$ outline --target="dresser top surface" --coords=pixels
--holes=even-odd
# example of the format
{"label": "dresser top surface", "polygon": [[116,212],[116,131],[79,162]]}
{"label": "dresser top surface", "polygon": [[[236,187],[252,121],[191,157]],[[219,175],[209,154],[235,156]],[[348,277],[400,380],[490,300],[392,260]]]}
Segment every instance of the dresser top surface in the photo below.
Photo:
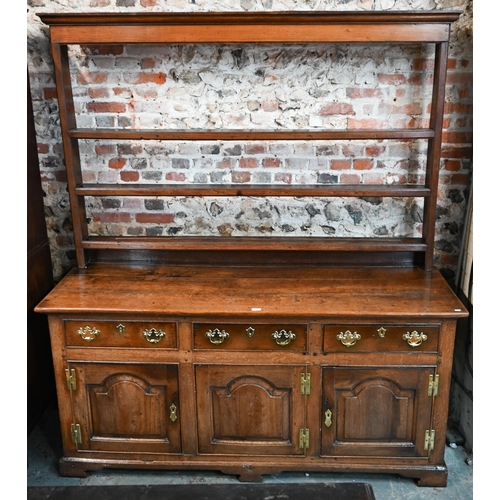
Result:
{"label": "dresser top surface", "polygon": [[438,271],[427,272],[412,268],[276,267],[242,267],[143,265],[113,265],[100,263],[85,269],[74,269],[60,282],[36,308],[37,312],[49,314],[122,314],[202,317],[216,315],[220,317],[250,316],[255,317],[298,317],[309,318],[362,317],[378,318],[390,316],[402,318],[457,318],[467,316],[467,311]]}

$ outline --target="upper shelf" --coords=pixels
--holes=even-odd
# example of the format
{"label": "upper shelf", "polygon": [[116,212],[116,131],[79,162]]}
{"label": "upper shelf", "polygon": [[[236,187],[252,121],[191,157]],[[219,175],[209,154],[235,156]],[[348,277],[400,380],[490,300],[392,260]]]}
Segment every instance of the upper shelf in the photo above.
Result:
{"label": "upper shelf", "polygon": [[51,39],[53,43],[68,44],[139,43],[318,43],[326,42],[344,43],[433,43],[444,42],[449,39],[450,24],[458,19],[460,12],[451,11],[409,12],[402,11],[382,12],[327,12],[323,11],[303,12],[273,12],[172,13],[40,13],[40,20],[51,27]]}

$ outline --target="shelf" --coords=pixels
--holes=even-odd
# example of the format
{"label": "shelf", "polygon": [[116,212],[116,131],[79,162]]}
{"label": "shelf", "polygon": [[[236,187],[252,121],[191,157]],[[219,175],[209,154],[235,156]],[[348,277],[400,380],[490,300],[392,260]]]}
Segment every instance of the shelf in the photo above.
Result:
{"label": "shelf", "polygon": [[224,140],[228,141],[243,140],[247,141],[256,140],[368,140],[385,140],[433,139],[435,135],[434,131],[430,129],[395,129],[389,130],[373,129],[335,130],[316,130],[312,129],[302,130],[259,130],[239,129],[217,130],[167,129],[160,130],[144,129],[94,129],[81,128],[68,130],[69,137],[77,139],[114,140],[168,140],[213,141]]}
{"label": "shelf", "polygon": [[193,236],[189,237],[175,236],[167,237],[121,237],[89,236],[81,242],[84,249],[165,250],[181,250],[186,251],[207,250],[214,251],[233,250],[260,251],[264,250],[273,251],[325,251],[348,252],[358,251],[375,252],[385,251],[396,252],[425,252],[427,247],[422,238],[347,238],[325,237],[206,237]]}
{"label": "shelf", "polygon": [[254,184],[250,185],[240,184],[140,184],[82,184],[75,189],[77,196],[212,196],[224,196],[228,197],[241,196],[251,196],[262,197],[266,196],[293,197],[319,196],[326,197],[429,197],[431,193],[430,189],[420,185],[300,185]]}
{"label": "shelf", "polygon": [[448,41],[449,35],[449,24],[459,18],[459,12],[315,12],[282,12],[261,13],[249,12],[201,13],[126,13],[94,14],[80,13],[40,14],[41,21],[51,26],[51,42],[59,44],[136,43],[321,43],[435,43]]}
{"label": "shelf", "polygon": [[[364,263],[382,253],[389,255],[396,253],[395,260],[410,262],[404,255],[411,253],[426,253],[417,257],[427,272],[433,267],[435,233],[449,41],[451,24],[460,17],[460,11],[413,11],[278,12],[144,13],[39,13],[40,20],[50,27],[50,40],[53,57],[65,161],[78,267],[83,268],[87,262],[85,250],[95,250],[94,255],[100,254],[99,250],[137,250],[134,254],[166,250],[236,250],[289,250],[322,251],[341,254],[343,260],[355,262],[361,252]],[[429,106],[429,128],[408,129],[321,129],[122,129],[110,128],[94,129],[77,127],[71,77],[69,45],[136,44],[307,44],[322,43],[357,44],[434,44],[434,66],[432,70],[432,99]],[[165,141],[383,141],[427,140],[427,155],[424,185],[353,185],[223,184],[89,184],[83,182],[79,140],[118,141],[150,140]],[[259,237],[90,237],[86,209],[85,196],[179,196],[380,197],[423,198],[422,238]],[[128,253],[117,251],[107,255]]]}

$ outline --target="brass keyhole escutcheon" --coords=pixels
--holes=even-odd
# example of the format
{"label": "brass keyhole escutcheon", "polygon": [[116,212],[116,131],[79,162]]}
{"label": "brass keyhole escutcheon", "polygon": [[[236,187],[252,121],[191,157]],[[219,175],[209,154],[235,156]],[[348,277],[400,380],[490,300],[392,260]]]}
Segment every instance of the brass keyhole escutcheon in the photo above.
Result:
{"label": "brass keyhole escutcheon", "polygon": [[116,326],[116,330],[117,330],[119,334],[123,334],[125,330],[125,326],[121,323]]}
{"label": "brass keyhole escutcheon", "polygon": [[330,427],[332,424],[332,417],[333,415],[330,409],[327,409],[325,412],[325,422],[326,427]]}
{"label": "brass keyhole escutcheon", "polygon": [[100,333],[99,329],[88,327],[90,326],[84,326],[86,327],[78,328],[77,332],[84,341],[90,342],[94,340]]}
{"label": "brass keyhole escutcheon", "polygon": [[172,403],[169,408],[170,410],[170,418],[172,422],[175,422],[177,419],[177,408],[175,404],[173,403]]}
{"label": "brass keyhole escutcheon", "polygon": [[427,340],[428,337],[422,332],[418,333],[415,329],[415,331],[409,332],[403,335],[403,339],[407,341],[408,344],[412,347],[416,347],[420,346],[423,342]]}
{"label": "brass keyhole escutcheon", "polygon": [[209,331],[205,333],[205,337],[209,339],[209,340],[212,344],[217,345],[221,344],[225,339],[229,338],[229,333],[228,333],[224,330],[220,330],[217,328],[213,329],[215,330],[209,330]]}
{"label": "brass keyhole escutcheon", "polygon": [[284,330],[277,331],[272,334],[272,338],[275,339],[276,343],[280,346],[284,346],[289,345],[291,341],[293,341],[296,337],[296,335],[291,331],[287,331],[283,329]]}
{"label": "brass keyhole escutcheon", "polygon": [[248,337],[252,338],[255,332],[255,329],[252,327],[248,327],[246,330]]}
{"label": "brass keyhole escutcheon", "polygon": [[142,334],[147,341],[154,344],[158,343],[161,339],[165,337],[166,334],[161,329],[157,330],[154,328],[150,328],[152,329],[145,329]]}
{"label": "brass keyhole escutcheon", "polygon": [[387,330],[383,327],[380,327],[377,331],[378,334],[380,338],[384,338]]}
{"label": "brass keyhole escutcheon", "polygon": [[351,332],[348,330],[344,331],[346,332],[340,332],[336,337],[344,346],[349,347],[350,347],[355,345],[357,341],[361,339],[361,335],[356,332]]}

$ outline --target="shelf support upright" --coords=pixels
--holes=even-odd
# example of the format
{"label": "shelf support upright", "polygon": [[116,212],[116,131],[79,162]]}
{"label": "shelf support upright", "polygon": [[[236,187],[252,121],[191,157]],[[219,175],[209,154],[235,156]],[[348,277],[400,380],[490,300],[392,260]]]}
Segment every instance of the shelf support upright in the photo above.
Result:
{"label": "shelf support upright", "polygon": [[448,42],[440,42],[436,44],[432,99],[430,117],[430,127],[434,132],[434,137],[429,140],[427,154],[427,164],[425,186],[430,189],[430,196],[424,199],[424,204],[423,237],[427,245],[424,267],[425,271],[431,271],[433,267],[436,215],[441,149],[445,95],[446,76],[448,55]]}
{"label": "shelf support upright", "polygon": [[88,235],[88,229],[86,221],[85,199],[76,195],[76,187],[82,184],[82,175],[78,139],[69,137],[68,130],[76,128],[76,120],[71,81],[68,51],[68,45],[51,43],[57,92],[62,138],[70,204],[72,208],[72,218],[77,264],[79,268],[86,268],[85,253],[81,243]]}

